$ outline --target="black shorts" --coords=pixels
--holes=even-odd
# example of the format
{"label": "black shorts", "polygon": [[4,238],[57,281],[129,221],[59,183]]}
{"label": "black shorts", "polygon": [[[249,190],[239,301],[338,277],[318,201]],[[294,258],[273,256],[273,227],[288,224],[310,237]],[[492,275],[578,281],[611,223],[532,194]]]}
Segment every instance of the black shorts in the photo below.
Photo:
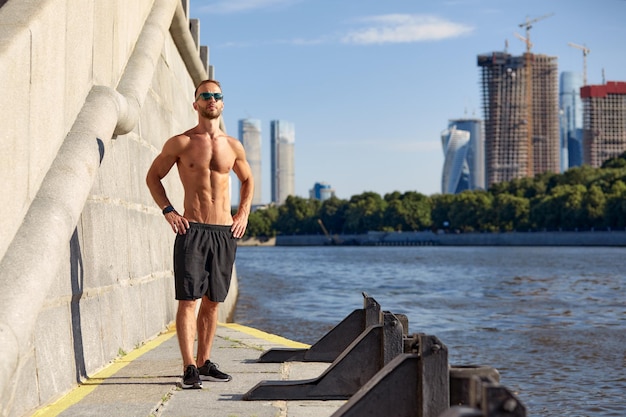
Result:
{"label": "black shorts", "polygon": [[228,294],[238,241],[233,236],[229,226],[203,224],[190,222],[190,227],[185,234],[176,236],[174,247],[175,296],[177,300],[193,300],[201,298],[205,295],[213,302],[223,302]]}

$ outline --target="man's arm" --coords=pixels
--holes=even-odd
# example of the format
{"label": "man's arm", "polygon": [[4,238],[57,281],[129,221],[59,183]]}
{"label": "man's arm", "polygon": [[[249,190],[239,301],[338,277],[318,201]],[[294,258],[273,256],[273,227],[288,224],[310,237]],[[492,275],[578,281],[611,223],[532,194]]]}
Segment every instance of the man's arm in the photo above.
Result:
{"label": "man's arm", "polygon": [[237,141],[235,146],[236,158],[233,168],[233,170],[241,183],[240,192],[240,199],[237,212],[233,217],[233,223],[231,230],[235,238],[240,238],[244,236],[248,222],[254,190],[254,181],[249,164],[247,161],[245,151],[241,143]]}
{"label": "man's arm", "polygon": [[[172,205],[167,196],[166,191],[162,183],[162,179],[166,176],[177,161],[178,157],[180,142],[177,137],[173,137],[166,142],[161,153],[155,159],[149,169],[146,176],[146,183],[154,200],[161,210]],[[188,221],[182,217],[179,213],[174,210],[164,215],[165,219],[170,225],[175,233],[180,232],[184,234],[189,227]]]}

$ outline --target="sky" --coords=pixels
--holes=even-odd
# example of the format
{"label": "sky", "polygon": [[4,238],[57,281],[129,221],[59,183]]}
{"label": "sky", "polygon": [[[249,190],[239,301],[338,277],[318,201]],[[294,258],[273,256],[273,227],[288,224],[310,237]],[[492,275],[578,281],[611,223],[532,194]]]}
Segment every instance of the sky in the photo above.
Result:
{"label": "sky", "polygon": [[[440,136],[450,119],[469,117],[483,118],[479,68],[476,55],[505,50],[516,56],[525,52],[527,34],[532,46],[532,52],[558,57],[559,71],[583,72],[583,52],[568,43],[587,46],[587,84],[601,84],[606,81],[626,81],[626,0],[431,0],[190,0],[189,18],[200,19],[200,43],[209,48],[209,62],[224,92],[224,122],[229,135],[238,137],[238,120],[248,118],[260,120],[262,129],[262,176],[260,180],[264,204],[270,201],[270,120],[291,121],[295,127],[295,193],[305,199],[316,182],[326,182],[342,200],[370,191],[380,194],[414,191],[427,195],[440,194],[443,153]],[[524,24],[533,21],[528,33]]]}

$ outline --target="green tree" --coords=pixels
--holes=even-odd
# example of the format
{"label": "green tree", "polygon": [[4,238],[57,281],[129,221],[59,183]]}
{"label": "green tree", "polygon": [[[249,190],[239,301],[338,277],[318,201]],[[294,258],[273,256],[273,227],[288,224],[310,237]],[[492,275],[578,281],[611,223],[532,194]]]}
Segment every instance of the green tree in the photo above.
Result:
{"label": "green tree", "polygon": [[551,230],[562,228],[569,229],[573,229],[580,226],[583,213],[582,206],[583,198],[587,191],[584,185],[579,184],[577,185],[558,185],[553,188],[551,193],[535,199],[531,201],[530,220],[538,228],[553,229]]}
{"label": "green tree", "polygon": [[278,209],[278,217],[276,221],[276,228],[279,233],[288,234],[316,234],[320,232],[317,213],[321,204],[319,200],[311,199],[306,199],[296,196],[288,196],[286,200]]}
{"label": "green tree", "polygon": [[493,203],[493,211],[496,220],[495,224],[501,231],[512,231],[518,229],[524,230],[528,228],[529,226],[530,201],[526,198],[504,193],[495,196]]}
{"label": "green tree", "polygon": [[420,193],[411,191],[403,194],[396,192],[385,195],[384,199],[387,203],[383,218],[384,226],[390,230],[405,231],[416,231],[431,227],[432,223],[431,216],[432,207],[430,198]]}
{"label": "green tree", "polygon": [[431,223],[433,230],[446,229],[450,227],[451,213],[452,204],[455,199],[455,195],[451,194],[436,194],[430,197],[432,206],[431,215],[432,223]]}
{"label": "green tree", "polygon": [[274,237],[276,233],[275,223],[278,216],[278,209],[274,206],[270,206],[266,208],[256,210],[250,214],[246,231],[246,237]]}
{"label": "green tree", "polygon": [[582,210],[580,221],[577,227],[586,228],[596,227],[597,228],[606,226],[605,220],[606,196],[600,187],[596,185],[591,185],[587,190],[583,197],[581,208]]}
{"label": "green tree", "polygon": [[491,216],[493,201],[493,196],[486,191],[479,190],[475,191],[466,191],[455,195],[449,211],[451,228],[458,229],[466,232],[486,230],[492,230],[494,227]]}
{"label": "green tree", "polygon": [[344,227],[346,209],[347,211],[348,201],[332,196],[332,197],[322,202],[319,212],[319,218],[327,229],[330,234],[334,234],[341,233]]}
{"label": "green tree", "polygon": [[386,204],[379,194],[372,192],[365,192],[360,195],[354,196],[349,200],[345,214],[344,231],[347,233],[365,233],[369,231],[377,231],[382,230],[383,226],[382,219]]}
{"label": "green tree", "polygon": [[616,181],[613,185],[606,199],[604,216],[606,226],[616,229],[626,227],[626,183],[623,181]]}

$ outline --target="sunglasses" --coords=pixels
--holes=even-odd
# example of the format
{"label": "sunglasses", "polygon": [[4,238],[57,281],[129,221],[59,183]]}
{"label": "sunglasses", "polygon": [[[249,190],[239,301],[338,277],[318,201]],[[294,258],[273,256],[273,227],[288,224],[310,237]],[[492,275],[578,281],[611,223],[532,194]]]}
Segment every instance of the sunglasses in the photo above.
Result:
{"label": "sunglasses", "polygon": [[201,92],[196,99],[196,101],[200,99],[201,98],[207,102],[210,98],[214,98],[216,102],[223,99],[223,94],[218,92],[214,93],[208,92]]}

